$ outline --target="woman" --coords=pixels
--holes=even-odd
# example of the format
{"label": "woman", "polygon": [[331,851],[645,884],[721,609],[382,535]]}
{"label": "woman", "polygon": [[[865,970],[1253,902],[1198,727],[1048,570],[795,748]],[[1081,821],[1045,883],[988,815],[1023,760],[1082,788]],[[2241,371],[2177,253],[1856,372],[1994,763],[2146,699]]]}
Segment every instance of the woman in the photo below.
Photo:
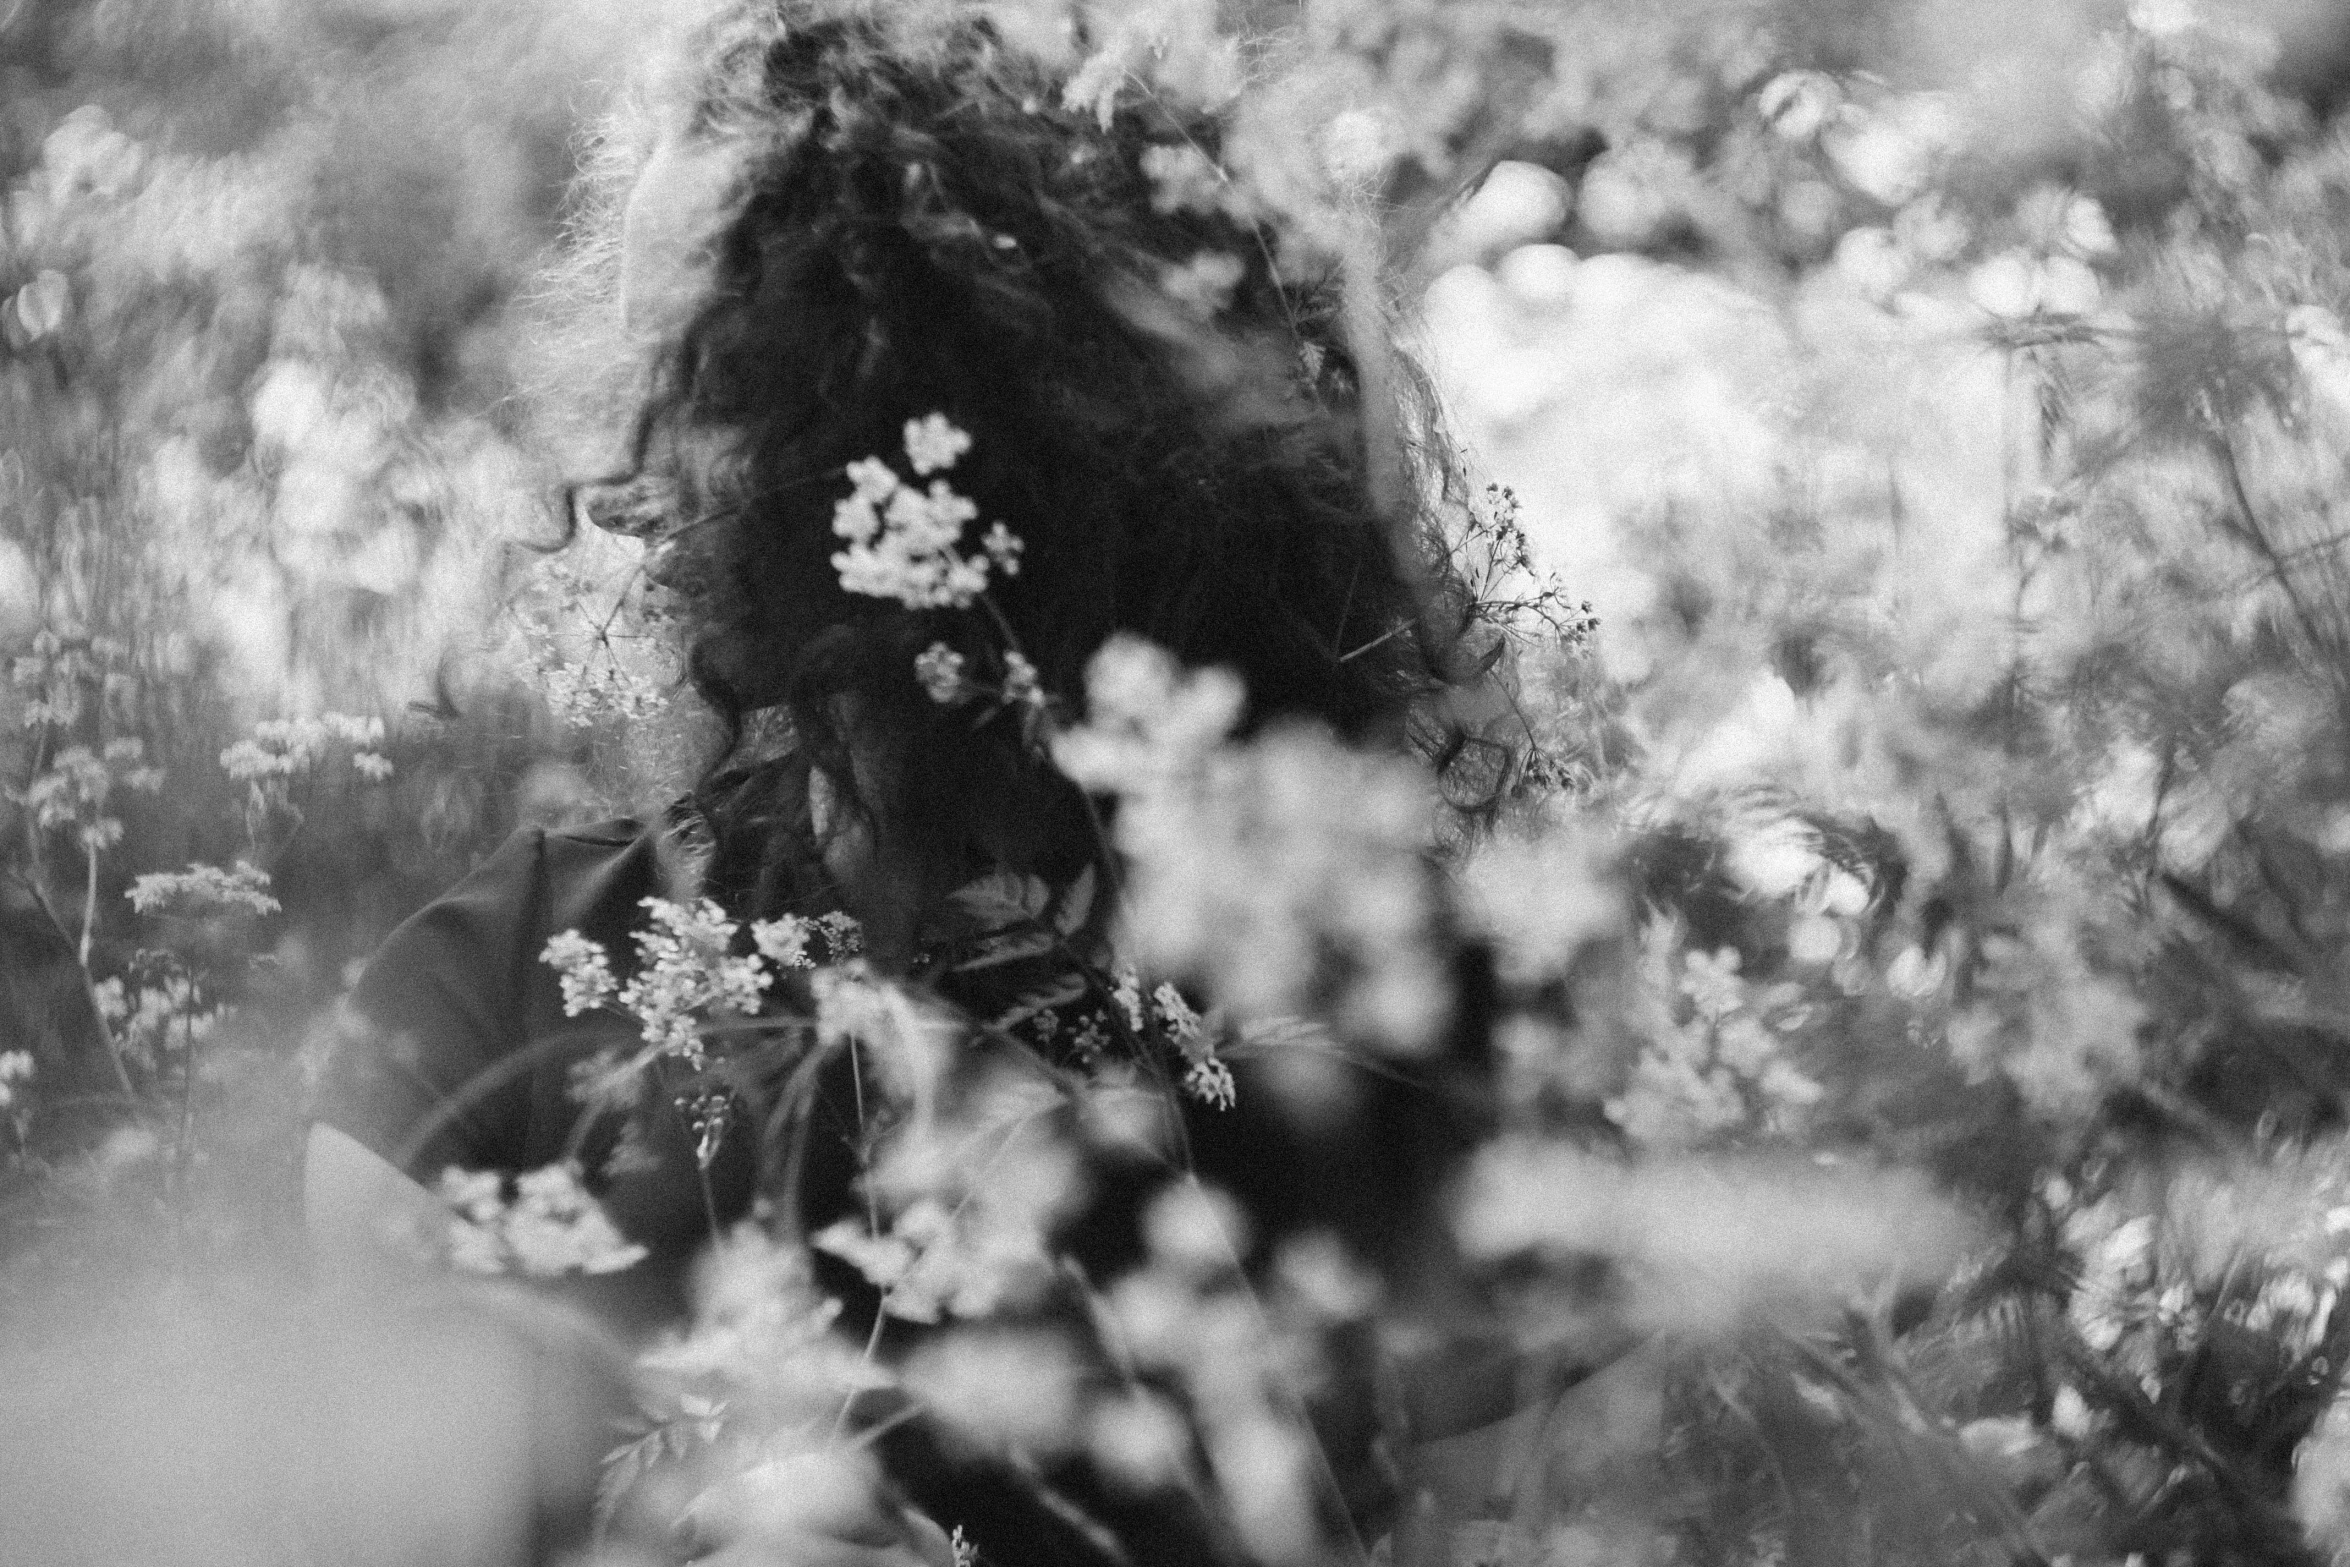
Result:
{"label": "woman", "polygon": [[[398,1214],[434,1234],[445,1214],[420,1187],[446,1167],[514,1171],[581,1156],[605,1210],[647,1259],[591,1286],[605,1318],[641,1330],[676,1317],[686,1265],[711,1230],[749,1210],[763,1157],[755,1138],[729,1137],[698,1180],[694,1129],[672,1115],[613,1161],[619,1128],[582,1128],[570,1068],[597,1047],[538,958],[549,936],[572,928],[622,953],[644,896],[713,896],[736,918],[853,915],[876,967],[920,974],[959,888],[1004,872],[1050,889],[1059,909],[1117,874],[1096,810],[1036,743],[1039,717],[1073,701],[1088,661],[1115,633],[1132,633],[1245,683],[1245,728],[1307,718],[1373,747],[1442,746],[1430,702],[1444,690],[1459,612],[1423,518],[1395,529],[1373,499],[1370,400],[1340,329],[1336,285],[1278,274],[1270,233],[1153,182],[1168,149],[1214,150],[1215,125],[1145,102],[1109,116],[1061,104],[1061,82],[968,16],[922,8],[762,0],[725,17],[626,206],[621,273],[631,326],[660,344],[659,369],[636,426],[633,470],[583,497],[591,520],[655,535],[652,572],[682,607],[693,686],[726,725],[726,753],[661,825],[522,836],[389,941],[354,997],[355,1024],[332,1061],[309,1149],[309,1211],[324,1245],[344,1252]],[[1289,1148],[1243,1095],[1241,1115],[1191,1110],[1197,1153],[1272,1232],[1312,1220],[1376,1244],[1424,1172],[1386,1147]],[[844,473],[906,447],[911,461],[1017,537],[971,555],[985,600],[843,582]],[[736,1535],[777,1546],[780,1560],[900,1561],[938,1552],[938,1531],[890,1501],[895,1483],[929,1499],[922,1455],[889,1461],[890,1480],[833,1469],[797,1488],[805,1507],[737,1509]],[[812,1228],[846,1205],[856,1167],[819,1118],[798,1188]],[[945,998],[984,1015],[1003,976],[937,980]],[[1071,914],[1073,945],[1098,951],[1110,899]],[[1052,1558],[1044,1544],[981,1536],[1005,1560]],[[823,1280],[860,1321],[859,1280],[837,1271]],[[1432,1124],[1436,1107],[1380,1100],[1379,1115]],[[1121,1224],[1097,1226],[1111,1267]]]}

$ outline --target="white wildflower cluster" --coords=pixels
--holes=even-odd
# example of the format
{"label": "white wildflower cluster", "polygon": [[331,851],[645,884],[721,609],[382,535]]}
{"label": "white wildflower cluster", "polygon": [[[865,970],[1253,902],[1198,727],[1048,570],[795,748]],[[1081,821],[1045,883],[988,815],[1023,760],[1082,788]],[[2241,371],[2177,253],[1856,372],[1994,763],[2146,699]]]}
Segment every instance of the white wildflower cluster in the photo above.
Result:
{"label": "white wildflower cluster", "polygon": [[572,1018],[607,1004],[616,996],[619,987],[603,946],[573,929],[552,935],[542,952],[540,960],[557,971],[565,1015]]}
{"label": "white wildflower cluster", "polygon": [[2166,1268],[2158,1242],[2158,1222],[2151,1214],[2125,1217],[2117,1205],[2098,1204],[2067,1217],[2065,1238],[2081,1259],[2081,1272],[2067,1304],[2067,1317],[2085,1344],[2131,1375],[2148,1393],[2159,1393],[2172,1341],[2194,1333],[2197,1325],[2196,1293],[2174,1266]]}
{"label": "white wildflower cluster", "polygon": [[1041,710],[1046,700],[1039,673],[1031,662],[1017,650],[1007,650],[1003,656],[1005,671],[1003,698],[1009,704]]}
{"label": "white wildflower cluster", "polygon": [[242,860],[229,868],[193,862],[184,872],[139,875],[125,895],[139,914],[169,914],[192,917],[232,914],[263,916],[280,912],[279,901],[267,891],[272,880],[266,871]]}
{"label": "white wildflower cluster", "polygon": [[744,955],[733,950],[742,929],[712,899],[688,905],[655,897],[641,902],[649,916],[647,925],[635,933],[637,972],[623,984],[616,976],[604,946],[574,929],[554,934],[539,955],[557,973],[566,1014],[573,1017],[609,1004],[637,1018],[647,1047],[657,1053],[681,1057],[699,1067],[706,1061],[699,1025],[707,1018],[755,1016],[777,970],[845,961],[862,951],[862,932],[855,919],[840,913],[752,922],[748,931],[755,951]]}
{"label": "white wildflower cluster", "polygon": [[164,770],[144,764],[143,742],[132,736],[111,740],[98,750],[80,744],[61,749],[25,789],[22,799],[37,826],[46,831],[71,830],[85,852],[95,853],[111,847],[122,838],[123,822],[105,810],[116,788],[152,794],[162,789]]}
{"label": "white wildflower cluster", "polygon": [[130,989],[120,977],[110,977],[93,985],[92,994],[101,1018],[120,1055],[151,1070],[172,1053],[184,1054],[208,1040],[226,1011],[210,1005],[194,977],[174,974]]}
{"label": "white wildflower cluster", "polygon": [[[916,609],[966,607],[986,591],[992,570],[1015,576],[1023,544],[999,521],[982,536],[979,553],[958,554],[964,525],[979,517],[976,505],[936,477],[925,490],[903,482],[885,460],[871,456],[848,465],[853,491],[835,506],[833,528],[848,546],[831,558],[845,591],[892,599]],[[937,414],[906,423],[904,440],[908,462],[920,477],[947,470],[971,444],[970,437]]]}
{"label": "white wildflower cluster", "polygon": [[1732,948],[1713,953],[1680,950],[1671,928],[1659,924],[1647,932],[1642,969],[1651,1009],[1641,1025],[1642,1046],[1623,1091],[1606,1102],[1605,1113],[1639,1145],[1660,1148],[1686,1147],[1747,1132],[1787,1135],[1800,1129],[1803,1113],[1823,1096],[1823,1087],[1796,1067],[1786,1054],[1786,1038],[1810,1019],[1800,986],[1782,984],[1756,989],[1742,979],[1740,955]]}
{"label": "white wildflower cluster", "polygon": [[557,720],[572,727],[586,727],[605,720],[637,722],[659,715],[667,703],[663,688],[650,677],[622,667],[616,660],[568,662],[548,656],[539,662],[539,690]]}
{"label": "white wildflower cluster", "polygon": [[515,1274],[543,1278],[575,1274],[606,1274],[626,1269],[646,1255],[645,1247],[627,1241],[582,1183],[577,1165],[561,1162],[515,1176],[511,1198],[507,1193],[507,1178],[496,1171],[444,1170],[435,1191],[452,1210],[447,1233],[447,1258],[454,1267],[478,1274]]}
{"label": "white wildflower cluster", "polygon": [[[599,535],[594,548],[540,561],[525,578],[507,612],[518,639],[511,652],[560,724],[581,729],[608,722],[637,723],[663,714],[682,675],[681,642],[662,627],[668,610],[665,591],[646,579],[650,560],[639,543]],[[671,485],[649,479],[622,489],[666,517]],[[602,529],[615,527],[614,518],[593,518]]]}
{"label": "white wildflower cluster", "polygon": [[941,414],[935,412],[916,420],[908,421],[903,430],[904,449],[910,466],[919,477],[951,469],[974,444],[969,434],[955,426]]}
{"label": "white wildflower cluster", "polygon": [[1215,1042],[1198,1015],[1172,984],[1160,983],[1152,993],[1152,1007],[1185,1062],[1184,1090],[1200,1101],[1219,1109],[1230,1109],[1237,1101],[1237,1087],[1229,1065],[1218,1056]]}
{"label": "white wildflower cluster", "polygon": [[1244,1017],[1313,1013],[1330,1017],[1341,1033],[1402,1053],[1428,1050],[1449,1001],[1449,979],[1433,942],[1430,849],[1435,809],[1425,773],[1402,761],[1348,750],[1318,731],[1280,729],[1243,746],[1224,743],[1242,708],[1239,682],[1219,671],[1184,673],[1160,650],[1124,637],[1107,645],[1089,669],[1087,723],[1055,740],[1054,757],[1064,772],[1090,791],[1118,796],[1117,843],[1131,861],[1132,926],[1141,959],[1159,971],[1198,976],[1217,1003]]}
{"label": "white wildflower cluster", "polygon": [[699,1027],[704,1018],[754,1016],[772,980],[766,961],[791,962],[775,954],[795,950],[782,921],[753,929],[759,953],[738,955],[733,949],[740,927],[711,899],[688,905],[655,897],[641,900],[650,922],[635,934],[638,972],[624,984],[617,983],[604,947],[573,929],[555,934],[541,951],[541,960],[557,971],[568,1016],[612,1003],[639,1019],[645,1044],[657,1053],[680,1056],[698,1067],[706,1060]]}
{"label": "white wildflower cluster", "polygon": [[736,956],[730,951],[738,928],[711,899],[688,905],[651,897],[643,902],[652,923],[635,934],[640,971],[618,994],[618,1003],[640,1020],[646,1045],[700,1065],[704,1056],[698,1024],[706,1017],[754,1015],[772,979],[757,956]]}
{"label": "white wildflower cluster", "polygon": [[1983,1240],[1980,1220],[1915,1171],[1848,1161],[1765,1155],[1666,1155],[1632,1159],[1549,1138],[1506,1136],[1481,1149],[1461,1182],[1452,1228],[1467,1255],[1489,1261],[1528,1256],[1608,1258],[1627,1291],[1626,1318],[1651,1330],[1724,1332],[1750,1322],[1757,1307],[1833,1315],[1862,1293],[1906,1283],[1941,1284]]}
{"label": "white wildflower cluster", "polygon": [[219,762],[232,779],[260,786],[284,781],[311,772],[337,744],[349,747],[352,770],[374,782],[390,778],[394,766],[380,751],[387,735],[382,718],[326,713],[310,718],[263,721],[255,725],[250,737],[236,742],[222,751]]}
{"label": "white wildflower cluster", "polygon": [[1038,714],[1046,711],[1050,700],[1035,665],[1015,648],[1001,652],[1002,677],[1000,685],[992,686],[969,674],[969,659],[942,641],[933,643],[916,657],[914,667],[917,681],[931,700],[945,707],[992,695],[1007,707],[1024,707]]}
{"label": "white wildflower cluster", "polygon": [[[26,729],[69,728],[80,720],[90,694],[98,694],[111,712],[122,713],[137,682],[125,667],[129,651],[120,640],[104,636],[62,635],[46,626],[32,636],[28,653],[18,656],[11,665],[11,684],[22,694],[21,725]],[[0,307],[0,320],[8,311]]]}

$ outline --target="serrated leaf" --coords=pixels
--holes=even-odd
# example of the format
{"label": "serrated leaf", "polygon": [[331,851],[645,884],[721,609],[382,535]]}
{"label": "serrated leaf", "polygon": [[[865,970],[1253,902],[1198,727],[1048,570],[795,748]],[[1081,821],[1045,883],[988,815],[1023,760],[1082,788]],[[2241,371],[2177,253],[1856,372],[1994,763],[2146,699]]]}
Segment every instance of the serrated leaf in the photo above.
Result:
{"label": "serrated leaf", "polygon": [[1048,954],[1055,948],[1058,938],[1050,932],[1035,931],[991,938],[981,943],[975,955],[954,965],[953,972],[973,972]]}
{"label": "serrated leaf", "polygon": [[1050,889],[1040,878],[1000,869],[963,886],[947,896],[948,903],[984,929],[1040,919],[1050,902]]}
{"label": "serrated leaf", "polygon": [[1063,1006],[1084,996],[1086,989],[1085,980],[1076,976],[1068,976],[1053,983],[1022,994],[994,1020],[997,1027],[1007,1027],[1027,1020],[1046,1010]]}
{"label": "serrated leaf", "polygon": [[1056,926],[1063,935],[1070,935],[1082,927],[1092,910],[1097,885],[1095,867],[1089,864],[1062,894],[1055,920]]}

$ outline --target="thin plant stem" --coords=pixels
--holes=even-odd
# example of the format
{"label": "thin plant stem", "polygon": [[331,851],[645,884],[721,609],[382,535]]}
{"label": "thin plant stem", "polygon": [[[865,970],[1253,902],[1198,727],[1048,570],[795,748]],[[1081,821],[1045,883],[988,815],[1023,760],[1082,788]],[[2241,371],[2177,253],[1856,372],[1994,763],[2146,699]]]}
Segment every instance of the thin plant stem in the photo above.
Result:
{"label": "thin plant stem", "polygon": [[[2250,495],[2230,434],[2214,420],[2209,433],[2218,465],[2229,492],[2235,516],[2224,525],[2227,531],[2259,556],[2284,594],[2313,652],[2324,657],[2334,639],[2327,635],[2314,607],[2303,594],[2290,572],[2288,556],[2281,552],[2264,527]],[[2338,670],[2338,661],[2325,657],[2327,666]]]}
{"label": "thin plant stem", "polygon": [[[1323,1443],[1315,1432],[1303,1402],[1276,1378],[1270,1382],[1273,1394],[1313,1454],[1317,1475],[1334,1515],[1342,1522],[1354,1562],[1370,1564],[1374,1559],[1345,1502],[1344,1489]],[[1236,1275],[1243,1280],[1242,1294],[1259,1330],[1270,1340],[1272,1325],[1254,1285],[1246,1280],[1244,1261],[1219,1226],[1218,1234]],[[1186,1171],[1182,1179],[1196,1196],[1206,1191],[1195,1171]]]}
{"label": "thin plant stem", "polygon": [[178,1009],[183,1038],[183,1075],[180,1122],[176,1162],[179,1168],[180,1199],[183,1210],[188,1206],[194,1158],[193,1129],[198,1063],[197,1040],[194,1029],[193,1003],[195,998],[192,985]]}
{"label": "thin plant stem", "polygon": [[[101,1045],[126,1100],[136,1106],[137,1093],[99,1000],[95,982],[85,957],[76,967],[90,1015],[96,1024]],[[36,850],[32,874],[10,872],[29,893],[61,940],[70,940],[65,926],[40,880]]]}
{"label": "thin plant stem", "polygon": [[[974,1172],[963,1194],[948,1215],[948,1227],[959,1221],[978,1191],[980,1181],[1018,1140],[1019,1136],[1032,1122],[1058,1109],[1057,1105],[1017,1117],[1006,1125],[1004,1141]],[[877,1355],[888,1314],[887,1307],[899,1285],[895,1281],[882,1291],[861,1357],[862,1363],[871,1364]],[[844,1398],[832,1427],[830,1442],[838,1443],[854,1405],[858,1390],[853,1389]],[[879,1234],[877,1221],[872,1233]]]}
{"label": "thin plant stem", "polygon": [[77,962],[86,972],[89,967],[96,919],[99,870],[99,850],[85,842],[85,876],[84,899],[77,958]]}

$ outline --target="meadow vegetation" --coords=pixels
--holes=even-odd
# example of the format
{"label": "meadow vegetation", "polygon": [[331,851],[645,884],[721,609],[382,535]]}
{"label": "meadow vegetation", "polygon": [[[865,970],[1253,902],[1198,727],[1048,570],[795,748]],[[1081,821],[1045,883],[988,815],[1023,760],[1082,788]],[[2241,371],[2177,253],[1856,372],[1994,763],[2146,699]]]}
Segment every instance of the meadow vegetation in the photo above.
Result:
{"label": "meadow vegetation", "polygon": [[[1487,760],[1444,774],[1294,730],[1235,740],[1230,683],[1121,641],[1082,691],[1043,691],[1017,646],[924,655],[934,698],[1017,715],[1114,817],[1123,953],[973,1018],[863,967],[850,929],[665,905],[626,987],[591,943],[551,948],[572,1000],[640,1018],[646,1054],[608,1063],[607,1094],[666,1060],[715,1125],[821,1051],[864,1051],[909,1109],[872,1148],[870,1224],[815,1236],[934,1334],[895,1391],[989,1445],[1191,1496],[1230,1561],[1356,1561],[1301,1405],[1352,1354],[1474,1335],[1557,1374],[1477,1517],[1405,1514],[1385,1550],[1411,1563],[2329,1562],[2350,1548],[2350,518],[2350,35],[2322,5],[1866,0],[998,3],[1006,38],[1064,60],[1070,106],[1107,116],[1175,102],[1220,116],[1221,145],[1169,144],[1150,166],[1162,199],[1263,220],[1285,270],[1340,269],[1365,321],[1401,309],[1478,487],[1447,499],[1475,655],[1504,676],[1454,713]],[[623,0],[504,5],[103,0],[0,10],[0,1322],[69,1320],[164,1366],[188,1314],[282,1313],[301,1271],[294,1174],[305,1075],[355,966],[390,927],[520,827],[642,813],[686,782],[702,738],[635,541],[564,528],[562,485],[610,468],[624,386],[576,345],[592,265],[560,270],[577,148],[623,92],[643,18]],[[1096,1286],[1122,1378],[1023,1320],[1073,1189],[1133,1151],[1137,1100],[1271,1095],[1309,1117],[1332,1096],[1331,1051],[1418,1072],[1476,1062],[1478,1146],[1432,1174],[1399,1257],[1323,1234],[1253,1257],[1244,1213],[1195,1186],[1150,1211],[1148,1265]],[[832,1441],[879,1368],[838,1335],[785,1240],[745,1233],[722,1248],[697,1323],[644,1367],[645,1422],[607,1470],[607,1512],[672,1505],[793,1440]],[[841,476],[844,582],[981,626],[989,583],[1018,569],[1020,523],[956,509],[957,430],[937,421]],[[582,1170],[445,1181],[457,1268],[536,1277],[627,1266]],[[1006,878],[965,889],[971,969],[1035,959],[1087,918],[1077,892]],[[1214,310],[1237,265],[1208,252],[1160,280],[1170,320]],[[126,1560],[237,1560],[243,1500],[201,1552],[158,1521]]]}

